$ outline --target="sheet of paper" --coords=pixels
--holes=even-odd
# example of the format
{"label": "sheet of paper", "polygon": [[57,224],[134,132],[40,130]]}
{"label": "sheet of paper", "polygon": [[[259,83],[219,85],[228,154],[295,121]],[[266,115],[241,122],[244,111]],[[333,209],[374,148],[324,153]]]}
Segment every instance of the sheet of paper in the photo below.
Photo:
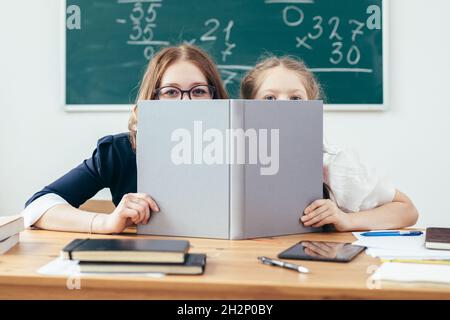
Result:
{"label": "sheet of paper", "polygon": [[57,276],[92,275],[109,275],[107,276],[116,275],[122,276],[145,277],[151,277],[160,278],[166,275],[162,273],[80,273],[80,270],[78,266],[78,261],[64,259],[60,257],[49,262],[49,263],[38,269],[37,273],[44,275]]}
{"label": "sheet of paper", "polygon": [[448,284],[450,285],[450,266],[446,265],[417,264],[407,263],[385,262],[381,265],[372,276],[371,279],[377,281],[388,281],[411,282],[441,283]]}
{"label": "sheet of paper", "polygon": [[434,260],[438,259],[443,260],[450,260],[450,251],[440,250],[432,250],[424,248],[404,250],[397,250],[373,248],[366,249],[366,254],[374,257],[378,257],[384,259],[393,259],[397,258],[406,259],[413,259],[426,260],[424,259]]}
{"label": "sheet of paper", "polygon": [[361,232],[354,232],[353,234],[358,240],[352,244],[357,245],[365,246],[369,248],[373,248],[402,250],[407,249],[405,250],[414,249],[425,248],[424,244],[425,242],[425,234],[418,236],[396,236],[374,237],[367,237],[361,236]]}
{"label": "sheet of paper", "polygon": [[367,247],[366,254],[384,259],[393,259],[397,258],[408,259],[441,259],[445,260],[450,259],[450,250],[437,250],[427,249],[424,244],[425,242],[425,233],[419,236],[399,236],[377,237],[365,237],[361,235],[361,232],[354,232],[353,234],[357,239],[353,244]]}

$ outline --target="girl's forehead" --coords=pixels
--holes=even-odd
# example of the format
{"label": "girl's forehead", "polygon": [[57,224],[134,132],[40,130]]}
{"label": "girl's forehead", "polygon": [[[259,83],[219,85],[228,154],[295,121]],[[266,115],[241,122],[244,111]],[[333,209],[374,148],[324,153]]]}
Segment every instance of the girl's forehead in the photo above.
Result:
{"label": "girl's forehead", "polygon": [[184,84],[201,83],[205,83],[207,80],[205,76],[202,71],[196,65],[191,62],[187,61],[179,61],[174,63],[167,68],[162,76],[161,82],[164,83],[178,84],[182,85]]}
{"label": "girl's forehead", "polygon": [[279,66],[267,70],[263,72],[258,80],[259,84],[259,89],[262,90],[273,88],[282,88],[291,90],[293,89],[304,90],[304,86],[302,77],[299,73],[293,70],[286,69],[285,67]]}

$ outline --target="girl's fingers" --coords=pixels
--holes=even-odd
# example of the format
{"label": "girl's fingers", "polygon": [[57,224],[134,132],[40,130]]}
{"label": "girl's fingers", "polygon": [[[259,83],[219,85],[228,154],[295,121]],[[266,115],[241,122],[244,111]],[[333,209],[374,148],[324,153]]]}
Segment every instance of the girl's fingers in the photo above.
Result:
{"label": "girl's fingers", "polygon": [[133,209],[131,209],[127,208],[120,212],[123,217],[131,219],[131,220],[134,224],[139,218],[139,213],[137,210]]}
{"label": "girl's fingers", "polygon": [[161,211],[160,210],[156,203],[149,195],[142,193],[136,193],[135,196],[141,199],[142,199],[147,202],[152,211],[157,212]]}
{"label": "girl's fingers", "polygon": [[305,226],[309,226],[314,225],[326,218],[331,214],[331,211],[329,210],[325,210],[325,211],[309,220],[305,222],[304,223]]}
{"label": "girl's fingers", "polygon": [[136,210],[139,214],[139,218],[137,219],[136,223],[141,223],[146,217],[150,210],[147,203],[145,201],[136,198],[134,199],[126,202],[126,208],[132,209]]}
{"label": "girl's fingers", "polygon": [[151,213],[148,201],[145,200],[145,199],[137,197],[134,198],[134,199],[138,205],[142,207],[144,210],[145,211],[141,214],[140,215],[140,219],[137,223],[147,224],[150,218],[151,214]]}
{"label": "girl's fingers", "polygon": [[319,199],[312,202],[306,209],[305,207],[304,213],[307,214],[313,211],[317,208],[323,205],[328,201],[324,199]]}
{"label": "girl's fingers", "polygon": [[135,222],[140,223],[145,217],[146,211],[149,210],[149,209],[147,205],[143,206],[143,205],[137,202],[131,202],[127,204],[127,208],[133,209],[139,212],[139,219]]}
{"label": "girl's fingers", "polygon": [[321,227],[327,224],[331,224],[336,222],[336,220],[333,216],[329,216],[324,219],[313,225],[313,227]]}
{"label": "girl's fingers", "polygon": [[313,211],[308,214],[305,215],[301,217],[301,221],[304,222],[308,221],[319,215],[329,209],[327,205],[323,205],[317,208]]}

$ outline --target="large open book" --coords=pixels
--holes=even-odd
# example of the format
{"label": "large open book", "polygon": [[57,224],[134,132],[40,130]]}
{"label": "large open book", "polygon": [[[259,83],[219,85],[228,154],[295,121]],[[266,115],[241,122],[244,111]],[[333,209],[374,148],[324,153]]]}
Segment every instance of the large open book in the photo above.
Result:
{"label": "large open book", "polygon": [[155,199],[162,211],[153,214],[148,225],[138,225],[138,233],[145,234],[233,239],[240,239],[311,232],[318,229],[305,228],[299,221],[305,207],[315,200],[322,198],[322,186],[323,106],[321,101],[184,100],[170,101],[139,101],[138,106],[137,165],[138,169],[138,192],[147,193]]}

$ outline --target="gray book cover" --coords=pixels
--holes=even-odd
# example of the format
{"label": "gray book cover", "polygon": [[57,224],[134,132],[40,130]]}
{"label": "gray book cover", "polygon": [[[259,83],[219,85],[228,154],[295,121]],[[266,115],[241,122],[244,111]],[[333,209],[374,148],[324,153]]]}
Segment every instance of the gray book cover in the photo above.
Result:
{"label": "gray book cover", "polygon": [[277,101],[223,100],[184,101],[139,101],[139,115],[137,145],[138,191],[151,195],[157,202],[162,211],[152,214],[149,225],[138,225],[138,233],[145,234],[230,239],[242,239],[319,231],[320,229],[306,228],[298,222],[304,208],[313,201],[322,197],[322,126],[323,110],[321,101]]}
{"label": "gray book cover", "polygon": [[[231,165],[230,211],[231,221],[230,239],[241,239],[302,233],[320,231],[320,229],[308,228],[299,223],[299,219],[305,207],[315,200],[322,198],[322,191],[323,175],[322,171],[323,161],[322,149],[323,143],[323,107],[321,101],[279,101],[231,100],[231,128],[242,128],[246,131],[253,129],[258,130],[258,157],[259,161],[255,164],[248,158],[245,164],[237,164]],[[268,130],[266,134],[260,130]],[[246,153],[249,151],[247,144]]]}
{"label": "gray book cover", "polygon": [[229,125],[229,100],[199,101],[142,101],[138,107],[137,159],[138,181],[138,192],[144,192],[153,197],[158,204],[161,212],[153,213],[148,225],[138,225],[138,232],[145,234],[215,238],[229,238],[229,167],[226,163],[220,164],[204,164],[203,157],[204,134],[209,129],[224,133]]}

